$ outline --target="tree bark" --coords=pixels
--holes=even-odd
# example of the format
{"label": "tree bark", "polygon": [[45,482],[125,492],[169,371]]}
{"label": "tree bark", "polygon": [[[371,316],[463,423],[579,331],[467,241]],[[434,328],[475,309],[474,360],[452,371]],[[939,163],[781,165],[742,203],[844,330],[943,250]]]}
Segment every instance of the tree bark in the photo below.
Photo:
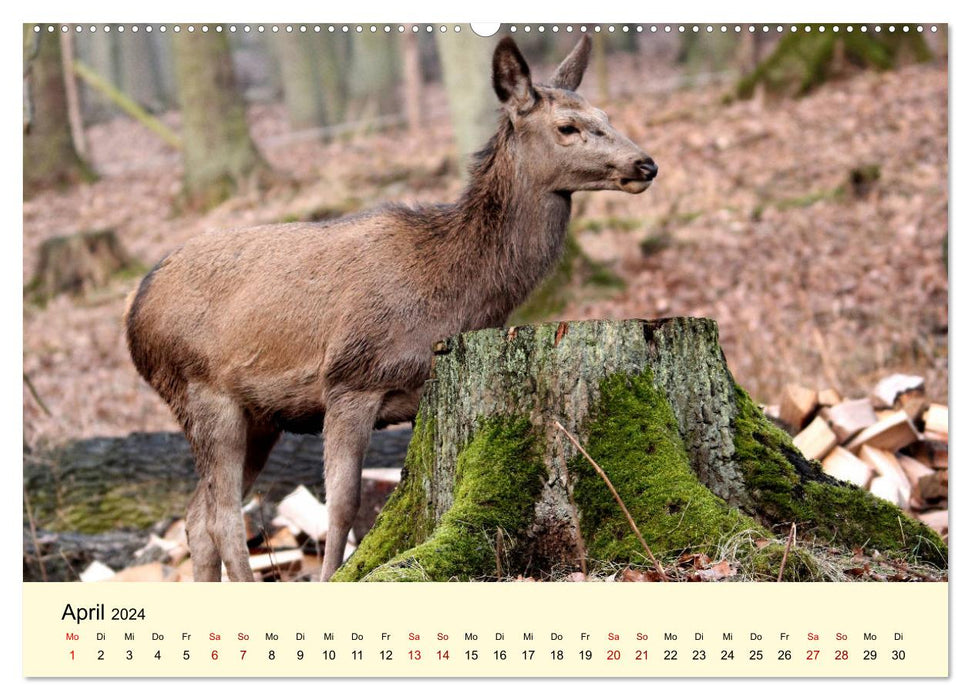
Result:
{"label": "tree bark", "polygon": [[65,186],[94,179],[94,174],[79,156],[72,141],[59,33],[33,32],[33,25],[24,25],[25,126],[23,156],[24,198],[30,198],[42,189]]}
{"label": "tree bark", "polygon": [[[645,552],[601,478],[555,425],[558,420],[581,443],[608,475],[657,558],[669,564],[685,553],[714,553],[729,540],[746,543],[755,573],[778,575],[783,546],[758,547],[755,543],[797,525],[802,540],[849,548],[862,546],[940,566],[946,565],[946,547],[935,533],[869,493],[829,477],[793,447],[790,437],[770,423],[732,378],[719,345],[715,323],[705,319],[676,318],[656,321],[590,321],[477,331],[450,338],[439,345],[432,378],[427,381],[402,481],[370,533],[333,580],[480,580],[520,574],[541,576],[608,565],[646,563]],[[788,555],[786,579],[816,579],[822,575],[808,548],[797,546]]]}
{"label": "tree bark", "polygon": [[189,204],[207,208],[217,204],[247,185],[257,184],[268,175],[269,169],[253,144],[246,118],[244,101],[237,89],[227,33],[180,32],[173,40],[183,124],[184,193]]}

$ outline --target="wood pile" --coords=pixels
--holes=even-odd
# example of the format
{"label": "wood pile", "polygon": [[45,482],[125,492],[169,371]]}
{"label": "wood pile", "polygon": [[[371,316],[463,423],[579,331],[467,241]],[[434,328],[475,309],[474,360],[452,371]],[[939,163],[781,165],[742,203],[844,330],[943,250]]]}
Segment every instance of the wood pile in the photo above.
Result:
{"label": "wood pile", "polygon": [[925,395],[923,378],[916,376],[895,374],[882,379],[867,398],[845,399],[832,387],[818,391],[795,385],[786,385],[778,405],[763,406],[766,414],[789,431],[795,444],[807,458],[821,461],[823,470],[831,476],[869,490],[874,495],[894,503],[940,533],[948,541],[948,407],[929,401]]}
{"label": "wood pile", "polygon": [[[329,521],[327,503],[321,503],[305,486],[298,486],[274,508],[257,497],[243,506],[242,510],[247,533],[250,561],[256,580],[276,581],[318,580],[320,574],[325,540]],[[152,535],[146,545],[134,555],[136,560],[155,559],[148,563],[139,563],[117,571],[98,560],[93,561],[79,576],[83,582],[112,581],[166,582],[171,581],[192,582],[193,576],[184,520],[178,519],[161,536]],[[367,530],[372,526],[377,513],[400,480],[400,469],[377,468],[364,470],[362,485],[362,505],[360,519],[365,517]],[[344,556],[345,560],[355,551],[357,538],[352,530]],[[223,580],[228,580],[223,569]]]}

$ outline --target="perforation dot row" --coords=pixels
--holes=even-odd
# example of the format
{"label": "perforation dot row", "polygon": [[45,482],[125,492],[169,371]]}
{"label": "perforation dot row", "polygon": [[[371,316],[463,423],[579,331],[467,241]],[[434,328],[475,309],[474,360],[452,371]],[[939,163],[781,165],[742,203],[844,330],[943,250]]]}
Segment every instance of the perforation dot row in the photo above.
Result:
{"label": "perforation dot row", "polygon": [[[109,32],[142,31],[150,33],[154,31],[179,33],[184,30],[192,34],[197,30],[203,33],[228,31],[232,33],[238,32],[307,33],[373,33],[436,32],[445,33],[451,30],[457,33],[463,31],[460,25],[349,25],[345,24],[333,25],[218,25],[128,25],[64,25],[34,25],[33,30],[36,34],[45,30],[51,34],[59,29],[63,33],[71,32],[72,26],[75,33],[104,31]],[[821,25],[665,25],[588,25],[512,25],[507,28],[511,33],[522,32],[578,32],[671,33],[742,33],[824,32],[855,32],[855,26]],[[860,25],[859,32],[911,32],[911,25]],[[925,32],[924,25],[915,25],[916,32]],[[936,33],[939,27],[931,24],[929,31]]]}

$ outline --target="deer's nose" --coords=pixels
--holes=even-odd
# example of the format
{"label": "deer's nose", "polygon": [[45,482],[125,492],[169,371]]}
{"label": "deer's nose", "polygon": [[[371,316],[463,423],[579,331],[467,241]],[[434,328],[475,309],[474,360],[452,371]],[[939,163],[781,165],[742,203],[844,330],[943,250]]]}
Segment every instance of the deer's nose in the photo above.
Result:
{"label": "deer's nose", "polygon": [[635,168],[644,175],[645,179],[649,181],[654,179],[658,172],[658,167],[653,159],[648,157],[636,161]]}

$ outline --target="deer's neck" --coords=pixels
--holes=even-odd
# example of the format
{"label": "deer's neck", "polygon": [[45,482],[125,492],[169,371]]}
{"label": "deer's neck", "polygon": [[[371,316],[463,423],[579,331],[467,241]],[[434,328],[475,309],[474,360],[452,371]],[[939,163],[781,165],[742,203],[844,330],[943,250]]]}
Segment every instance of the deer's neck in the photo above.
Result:
{"label": "deer's neck", "polygon": [[469,274],[461,283],[467,285],[470,315],[477,317],[469,322],[474,327],[490,326],[503,323],[511,312],[535,289],[560,258],[570,216],[571,200],[569,193],[550,192],[531,177],[529,165],[518,158],[511,140],[511,128],[504,126],[479,156],[469,185],[454,207],[451,242],[460,248]]}

